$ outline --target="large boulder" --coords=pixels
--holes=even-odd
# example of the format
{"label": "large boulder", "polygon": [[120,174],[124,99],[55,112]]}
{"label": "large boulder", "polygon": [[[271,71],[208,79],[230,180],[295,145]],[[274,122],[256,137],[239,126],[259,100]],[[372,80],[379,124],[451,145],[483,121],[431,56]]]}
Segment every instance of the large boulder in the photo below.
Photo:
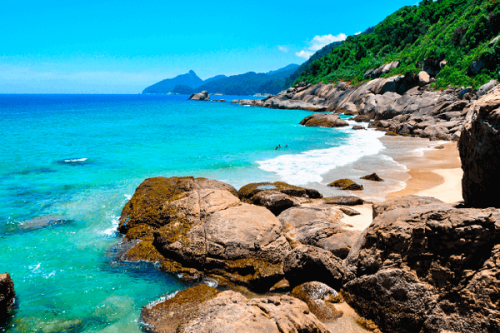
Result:
{"label": "large boulder", "polygon": [[5,321],[12,306],[15,300],[14,284],[9,274],[9,273],[0,274],[0,325]]}
{"label": "large boulder", "polygon": [[178,293],[172,298],[163,302],[155,302],[143,308],[142,317],[149,332],[168,333],[189,333],[193,332],[206,333],[248,332],[290,333],[296,332],[313,333],[327,333],[326,328],[310,310],[307,304],[296,298],[288,296],[270,296],[259,298],[249,299],[239,293],[232,291],[219,292],[218,290],[205,286],[197,286]]}
{"label": "large boulder", "polygon": [[297,199],[293,198],[293,197],[275,190],[264,190],[254,195],[251,199],[253,204],[266,207],[270,210],[273,214],[278,215],[285,210],[291,207],[297,206],[301,203]]}
{"label": "large boulder", "polygon": [[329,128],[334,127],[345,127],[350,125],[338,116],[332,114],[322,113],[317,113],[303,119],[299,124],[310,127],[325,127]]}
{"label": "large boulder", "polygon": [[292,239],[296,242],[303,244],[319,247],[332,253],[339,258],[345,258],[356,241],[360,237],[361,232],[342,222],[343,213],[338,209],[331,205],[323,204],[321,205],[316,205],[296,207],[288,209],[281,213],[278,218],[287,231],[286,234],[287,239]]}
{"label": "large boulder", "polygon": [[477,97],[479,98],[487,94],[488,93],[499,84],[496,80],[490,80],[489,82],[481,86],[478,90],[476,94]]}
{"label": "large boulder", "polygon": [[458,145],[464,173],[462,181],[462,185],[463,197],[466,205],[473,207],[500,207],[500,201],[494,194],[500,186],[500,148],[500,87],[497,86],[487,94],[483,96],[472,104],[467,110],[466,120],[462,129]]}
{"label": "large boulder", "polygon": [[334,255],[329,251],[313,246],[303,245],[299,245],[290,252],[285,259],[284,269],[286,278],[292,287],[314,280],[324,283],[333,288],[339,290],[345,281],[349,280],[351,276],[343,266],[342,260]]}
{"label": "large boulder", "polygon": [[426,205],[435,204],[442,204],[442,201],[433,197],[427,197],[412,195],[408,196],[405,196],[389,200],[379,203],[372,205],[373,215],[373,219],[387,211],[389,211],[400,208],[406,208]]}
{"label": "large boulder", "polygon": [[267,290],[284,276],[283,269],[283,260],[291,248],[285,237],[281,222],[266,208],[243,203],[236,197],[236,191],[229,185],[211,180],[188,177],[158,177],[145,180],[137,189],[134,195],[124,208],[120,220],[119,230],[126,235],[125,240],[140,242],[127,252],[126,259],[158,261],[165,270],[194,276],[205,275],[213,275],[228,282],[242,284],[257,290]]}
{"label": "large boulder", "polygon": [[500,211],[493,209],[457,209],[450,205],[435,204],[388,209],[376,217],[353,248],[345,262],[347,271],[355,276],[343,286],[342,294],[346,301],[364,317],[374,320],[384,333],[399,332],[417,333],[446,332],[495,332],[499,330],[500,316],[499,300],[500,296],[500,247],[499,243]]}
{"label": "large boulder", "polygon": [[189,99],[190,100],[207,101],[209,101],[210,100],[209,95],[207,91],[201,91],[203,92],[192,94]]}

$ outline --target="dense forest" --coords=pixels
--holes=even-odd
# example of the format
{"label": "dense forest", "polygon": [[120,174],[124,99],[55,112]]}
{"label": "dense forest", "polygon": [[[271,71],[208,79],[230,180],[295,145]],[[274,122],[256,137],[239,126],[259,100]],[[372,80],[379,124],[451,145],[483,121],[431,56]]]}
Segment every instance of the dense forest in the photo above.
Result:
{"label": "dense forest", "polygon": [[492,79],[498,79],[500,68],[500,40],[490,43],[500,32],[500,7],[499,0],[424,0],[417,6],[406,6],[384,19],[381,23],[374,27],[373,32],[349,37],[340,45],[333,47],[329,53],[321,58],[313,60],[308,67],[293,82],[303,81],[307,83],[334,82],[342,79],[356,85],[368,79],[363,77],[366,71],[393,61],[400,61],[401,65],[383,76],[389,76],[400,74],[418,74],[422,69],[423,63],[438,63],[445,59],[447,64],[437,75],[433,87],[443,88],[450,84],[454,86],[472,86],[476,88]]}

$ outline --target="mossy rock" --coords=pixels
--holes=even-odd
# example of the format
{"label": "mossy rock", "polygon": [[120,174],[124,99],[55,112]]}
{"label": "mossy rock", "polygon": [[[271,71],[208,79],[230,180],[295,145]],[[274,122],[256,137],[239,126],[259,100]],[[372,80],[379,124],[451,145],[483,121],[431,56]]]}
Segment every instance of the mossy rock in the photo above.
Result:
{"label": "mossy rock", "polygon": [[397,136],[398,134],[394,132],[390,131],[388,133],[387,131],[385,135],[388,136]]}
{"label": "mossy rock", "polygon": [[308,305],[311,312],[319,319],[323,321],[336,319],[341,317],[343,313],[335,308],[334,304],[339,302],[342,298],[333,289],[322,283],[316,282],[308,282],[295,287],[289,295],[304,301]]}
{"label": "mossy rock", "polygon": [[327,186],[341,188],[339,189],[346,190],[363,190],[363,186],[358,184],[353,181],[349,179],[341,179],[327,185]]}
{"label": "mossy rock", "polygon": [[164,260],[164,258],[153,245],[152,241],[147,241],[143,240],[145,241],[141,241],[126,253],[125,256],[126,260],[135,261],[142,260],[152,262],[160,262]]}
{"label": "mossy rock", "polygon": [[[180,325],[196,315],[200,305],[204,302],[214,298],[221,292],[204,284],[202,284],[179,292],[173,297],[162,302],[160,301],[154,302],[142,308],[141,315],[142,319],[151,330],[155,332],[175,332]],[[170,313],[176,315],[165,315]]]}

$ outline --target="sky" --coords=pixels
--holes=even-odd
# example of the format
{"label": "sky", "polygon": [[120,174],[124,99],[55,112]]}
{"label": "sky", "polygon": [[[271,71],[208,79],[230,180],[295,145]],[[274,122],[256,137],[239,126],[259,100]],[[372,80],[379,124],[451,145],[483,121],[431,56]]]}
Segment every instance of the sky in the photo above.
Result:
{"label": "sky", "polygon": [[240,1],[170,1],[144,0],[140,1],[114,0],[58,1],[52,0],[36,1],[14,0],[0,1],[0,93],[140,93],[144,88],[161,80],[194,70],[200,78],[205,79],[219,74],[232,75],[253,71],[266,72],[280,68],[292,63],[300,64],[321,47],[333,41],[342,40],[380,22],[388,15],[405,5],[416,5],[415,0],[360,0],[356,1],[318,0],[313,2],[258,0],[244,3]]}

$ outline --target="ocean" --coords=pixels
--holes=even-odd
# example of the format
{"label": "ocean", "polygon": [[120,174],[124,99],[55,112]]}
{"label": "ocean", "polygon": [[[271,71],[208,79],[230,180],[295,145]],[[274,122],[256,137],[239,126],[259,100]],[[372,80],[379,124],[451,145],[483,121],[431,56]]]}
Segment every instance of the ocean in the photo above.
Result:
{"label": "ocean", "polygon": [[[187,176],[214,178],[231,184],[237,188],[251,182],[280,180],[296,185],[305,185],[319,189],[327,196],[340,192],[326,187],[327,175],[338,168],[344,176],[375,168],[389,174],[401,166],[383,153],[384,147],[380,139],[385,133],[369,130],[306,128],[298,123],[311,112],[298,110],[279,110],[244,106],[228,103],[187,101],[187,96],[145,95],[0,95],[0,249],[0,273],[9,272],[14,280],[17,297],[13,316],[0,332],[140,332],[140,308],[152,301],[187,287],[174,276],[157,271],[151,263],[119,263],[114,256],[121,237],[115,230],[121,210],[136,188],[145,178],[157,176]],[[370,160],[360,170],[351,166],[361,159]],[[243,97],[221,96],[228,101]]]}

